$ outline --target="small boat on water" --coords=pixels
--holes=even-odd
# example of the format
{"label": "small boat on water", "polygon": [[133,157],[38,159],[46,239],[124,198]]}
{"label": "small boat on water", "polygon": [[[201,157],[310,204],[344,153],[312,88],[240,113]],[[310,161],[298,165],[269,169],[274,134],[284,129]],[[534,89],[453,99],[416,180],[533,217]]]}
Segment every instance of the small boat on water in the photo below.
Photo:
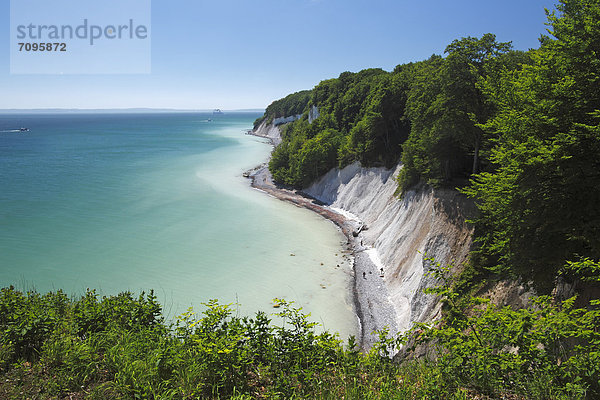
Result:
{"label": "small boat on water", "polygon": [[30,131],[29,128],[26,128],[22,127],[18,130],[21,132],[28,132]]}

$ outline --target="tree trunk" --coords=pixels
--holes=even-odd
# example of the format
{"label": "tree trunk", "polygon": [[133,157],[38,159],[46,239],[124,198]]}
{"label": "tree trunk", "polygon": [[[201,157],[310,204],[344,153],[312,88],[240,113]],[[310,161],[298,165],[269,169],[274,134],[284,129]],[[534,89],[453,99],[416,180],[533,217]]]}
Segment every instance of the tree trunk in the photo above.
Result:
{"label": "tree trunk", "polygon": [[478,172],[479,156],[480,147],[481,139],[481,135],[477,135],[476,138],[475,143],[475,147],[473,159],[472,174],[476,174]]}

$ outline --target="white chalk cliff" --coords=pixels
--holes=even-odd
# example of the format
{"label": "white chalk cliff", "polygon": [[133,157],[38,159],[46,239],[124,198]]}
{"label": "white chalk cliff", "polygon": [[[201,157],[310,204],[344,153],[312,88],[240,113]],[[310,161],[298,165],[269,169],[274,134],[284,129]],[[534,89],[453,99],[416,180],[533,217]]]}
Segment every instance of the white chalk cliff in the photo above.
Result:
{"label": "white chalk cliff", "polygon": [[[302,191],[349,218],[357,218],[357,226],[364,226],[355,240],[363,250],[357,257],[370,258],[378,270],[379,261],[384,267],[383,287],[377,282],[374,287],[370,281],[363,281],[358,277],[355,286],[357,309],[363,323],[363,342],[367,348],[375,340],[370,330],[388,327],[392,333],[401,332],[409,328],[413,322],[430,322],[440,316],[441,305],[435,296],[423,294],[423,289],[436,284],[426,273],[431,265],[426,258],[433,258],[444,265],[450,264],[459,266],[467,260],[472,241],[472,230],[464,220],[473,212],[474,206],[470,201],[456,191],[423,187],[409,191],[400,199],[395,194],[397,187],[396,177],[402,165],[390,170],[382,168],[364,168],[357,162],[342,169],[333,169]],[[281,142],[279,126],[262,123],[253,133],[258,136],[269,138],[275,146]],[[363,274],[357,270],[356,275]]]}
{"label": "white chalk cliff", "polygon": [[296,114],[298,115],[294,115],[285,117],[274,118],[272,124],[276,126],[292,122],[301,118],[303,114]]}
{"label": "white chalk cliff", "polygon": [[281,143],[281,136],[279,127],[274,124],[267,124],[266,122],[262,122],[253,132],[254,135],[270,139],[272,143],[275,147]]}
{"label": "white chalk cliff", "polygon": [[408,191],[401,200],[394,194],[397,188],[395,178],[401,167],[390,170],[382,168],[363,168],[357,162],[341,170],[333,169],[309,187],[304,192],[336,209],[340,209],[355,215],[366,225],[360,234],[364,246],[374,248],[384,266],[385,273],[383,281],[395,312],[396,330],[403,331],[409,328],[412,322],[428,322],[439,316],[440,305],[434,296],[423,294],[422,289],[435,283],[425,275],[430,263],[425,258],[433,257],[438,263],[459,265],[466,260],[471,244],[471,231],[465,222],[465,211],[472,207],[466,198],[454,191],[424,188]]}

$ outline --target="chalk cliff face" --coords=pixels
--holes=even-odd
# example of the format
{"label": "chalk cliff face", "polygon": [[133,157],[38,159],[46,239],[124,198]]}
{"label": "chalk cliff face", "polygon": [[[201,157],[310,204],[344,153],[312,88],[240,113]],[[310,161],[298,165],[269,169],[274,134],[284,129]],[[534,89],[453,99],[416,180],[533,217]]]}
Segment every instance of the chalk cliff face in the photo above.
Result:
{"label": "chalk cliff face", "polygon": [[309,124],[311,123],[320,116],[320,114],[317,106],[313,105],[309,110],[308,119]]}
{"label": "chalk cliff face", "polygon": [[272,124],[276,126],[292,122],[301,118],[303,114],[298,114],[296,115],[285,117],[274,118]]}
{"label": "chalk cliff face", "polygon": [[274,124],[267,124],[266,122],[262,122],[259,127],[254,130],[253,133],[254,135],[270,139],[274,146],[280,145],[281,141],[281,137],[280,130],[278,126]]}
{"label": "chalk cliff face", "polygon": [[434,296],[423,294],[423,289],[434,284],[431,277],[425,276],[431,264],[425,259],[431,257],[445,265],[450,263],[457,266],[466,261],[471,244],[472,232],[465,222],[465,214],[473,208],[471,203],[455,191],[424,188],[407,192],[401,200],[394,195],[397,185],[395,178],[401,167],[390,170],[379,168],[363,168],[357,162],[341,170],[337,169],[332,170],[304,191],[311,196],[337,209],[354,214],[366,226],[359,235],[363,244],[376,250],[385,270],[384,283],[395,311],[396,328],[399,332],[408,329],[412,322],[425,322],[433,320],[439,315],[440,305]]}
{"label": "chalk cliff face", "polygon": [[[357,254],[357,258],[376,258],[375,264],[381,263],[384,269],[383,288],[366,285],[358,278],[357,293],[358,313],[362,314],[364,327],[368,329],[363,338],[366,348],[375,340],[373,334],[369,338],[370,329],[383,329],[387,325],[393,333],[407,330],[413,322],[429,322],[439,317],[441,306],[435,296],[423,294],[423,289],[437,284],[426,273],[430,268],[429,257],[445,265],[461,266],[466,260],[472,243],[472,230],[464,220],[474,212],[474,205],[462,195],[453,190],[435,190],[425,187],[410,191],[401,199],[394,195],[398,185],[395,179],[402,166],[390,170],[382,168],[363,168],[358,162],[341,169],[333,169],[303,191],[349,218],[358,220],[355,226],[363,226],[355,241],[364,254]],[[271,139],[275,146],[281,142],[279,126],[263,123],[254,131],[255,135]],[[389,308],[394,315],[387,316]],[[505,291],[500,291],[499,296],[503,296]]]}

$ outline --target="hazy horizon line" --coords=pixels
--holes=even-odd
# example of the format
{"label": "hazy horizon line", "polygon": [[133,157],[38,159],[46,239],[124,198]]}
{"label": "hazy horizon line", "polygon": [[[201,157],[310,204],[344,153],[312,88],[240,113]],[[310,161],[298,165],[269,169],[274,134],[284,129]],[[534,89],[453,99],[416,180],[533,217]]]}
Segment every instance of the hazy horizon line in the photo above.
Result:
{"label": "hazy horizon line", "polygon": [[[22,108],[0,109],[0,113],[12,113],[35,112],[129,112],[133,111],[142,112],[198,112],[202,113],[207,112],[212,113],[218,108],[202,109],[192,109],[170,108],[135,107],[130,107],[128,108]],[[264,112],[265,108],[249,108],[247,109],[219,109],[224,112]]]}

